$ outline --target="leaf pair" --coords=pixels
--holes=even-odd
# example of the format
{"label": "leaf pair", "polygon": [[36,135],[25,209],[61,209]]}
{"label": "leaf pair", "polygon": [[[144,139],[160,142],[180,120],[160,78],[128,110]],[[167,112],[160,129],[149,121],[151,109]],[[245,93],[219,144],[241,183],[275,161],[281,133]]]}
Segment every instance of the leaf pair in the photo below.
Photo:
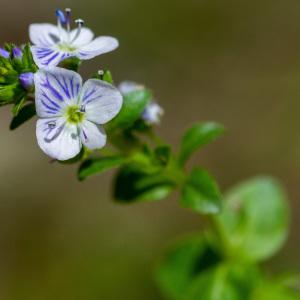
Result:
{"label": "leaf pair", "polygon": [[300,298],[295,293],[278,282],[271,281],[258,271],[257,262],[266,260],[275,254],[282,246],[287,236],[288,228],[288,211],[286,197],[279,183],[268,177],[259,177],[245,182],[235,187],[225,194],[222,213],[214,217],[217,231],[210,231],[206,235],[192,236],[179,243],[168,252],[163,259],[157,273],[158,283],[164,293],[168,298],[176,300],[192,300],[196,299],[213,300],[225,299],[232,300],[295,300]]}

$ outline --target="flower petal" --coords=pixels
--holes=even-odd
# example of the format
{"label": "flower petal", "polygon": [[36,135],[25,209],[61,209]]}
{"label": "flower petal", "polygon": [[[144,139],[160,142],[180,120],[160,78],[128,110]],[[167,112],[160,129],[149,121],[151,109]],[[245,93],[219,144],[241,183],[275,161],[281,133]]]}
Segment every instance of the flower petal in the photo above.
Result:
{"label": "flower petal", "polygon": [[60,37],[64,40],[66,39],[67,35],[67,33],[65,29],[61,28],[61,29],[60,33],[58,27],[52,24],[42,23],[44,24],[31,24],[29,27],[29,33],[31,42],[35,45],[43,47],[48,47],[52,46],[56,44],[60,41]]}
{"label": "flower petal", "polygon": [[97,124],[105,124],[117,115],[121,109],[123,98],[119,91],[113,86],[103,81],[96,79],[89,79],[84,85],[81,92],[80,97],[80,105],[84,106],[86,114],[86,119],[93,122]]}
{"label": "flower petal", "polygon": [[119,91],[124,95],[135,91],[142,90],[145,88],[144,86],[135,82],[129,81],[124,81],[120,83],[118,87]]}
{"label": "flower petal", "polygon": [[81,59],[83,60],[90,59],[96,56],[115,50],[118,46],[119,45],[118,40],[112,37],[106,36],[102,36],[97,38],[90,43],[85,46],[82,46],[78,52],[77,56]]}
{"label": "flower petal", "polygon": [[[77,47],[79,46],[83,46],[89,44],[93,40],[94,34],[89,28],[83,27],[82,29],[81,27],[80,33],[77,38],[76,38],[72,44],[73,45]],[[70,41],[72,41],[77,34],[78,30],[79,29],[75,29],[71,31],[70,36]]]}
{"label": "flower petal", "polygon": [[67,123],[63,117],[58,118],[46,119],[40,119],[37,121],[36,134],[38,143],[40,147],[46,154],[55,159],[60,160],[67,160],[75,156],[79,153],[82,146],[81,142],[79,137],[78,128],[75,124],[71,124]]}
{"label": "flower petal", "polygon": [[104,130],[101,125],[97,125],[87,120],[86,120],[81,124],[80,137],[82,142],[87,148],[92,149],[99,149],[105,146],[106,142],[106,135]]}
{"label": "flower petal", "polygon": [[82,80],[79,74],[73,71],[67,70],[62,68],[52,67],[50,68],[41,69],[34,75],[35,87],[35,98],[37,115],[40,117],[46,117],[61,116],[64,112],[65,107],[68,105],[77,104],[78,102],[78,97],[82,84]]}
{"label": "flower petal", "polygon": [[55,66],[57,66],[61,61],[65,59],[76,55],[76,53],[71,53],[64,51],[59,50],[56,46],[51,46],[47,47],[43,46],[44,47],[36,46],[31,46],[31,50],[33,57],[34,61],[38,66],[40,68]]}

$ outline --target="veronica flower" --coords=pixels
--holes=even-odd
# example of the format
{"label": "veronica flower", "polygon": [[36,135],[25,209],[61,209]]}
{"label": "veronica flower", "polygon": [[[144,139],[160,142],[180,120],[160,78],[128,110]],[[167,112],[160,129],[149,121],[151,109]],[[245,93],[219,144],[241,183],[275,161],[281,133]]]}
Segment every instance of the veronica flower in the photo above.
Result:
{"label": "veronica flower", "polygon": [[122,105],[122,96],[116,88],[106,82],[96,79],[90,79],[82,85],[82,79],[78,73],[68,70],[56,67],[41,69],[35,74],[34,80],[35,82],[35,93],[36,109],[38,117],[36,132],[38,144],[43,151],[52,158],[60,160],[67,160],[77,155],[80,151],[83,145],[90,149],[101,149],[106,143],[106,135],[101,125],[106,123],[116,116],[120,110]]}
{"label": "veronica flower", "polygon": [[[159,124],[164,113],[163,109],[158,103],[153,100],[150,101],[150,102],[145,108],[141,116],[142,119],[147,123],[151,125],[154,124]],[[128,94],[132,92],[145,89],[146,88],[142,85],[134,82],[128,81],[124,81],[118,87],[121,93],[124,95]]]}
{"label": "veronica flower", "polygon": [[63,60],[70,57],[77,57],[82,60],[86,60],[111,51],[118,47],[118,42],[115,38],[107,36],[102,36],[98,37],[93,40],[94,34],[90,29],[83,27],[84,21],[80,19],[74,20],[77,24],[77,29],[71,30],[71,10],[67,8],[64,14],[60,9],[56,11],[57,19],[57,26],[50,24],[32,24],[29,28],[30,40],[34,45],[31,49],[35,63],[41,68],[47,66],[56,66]]}

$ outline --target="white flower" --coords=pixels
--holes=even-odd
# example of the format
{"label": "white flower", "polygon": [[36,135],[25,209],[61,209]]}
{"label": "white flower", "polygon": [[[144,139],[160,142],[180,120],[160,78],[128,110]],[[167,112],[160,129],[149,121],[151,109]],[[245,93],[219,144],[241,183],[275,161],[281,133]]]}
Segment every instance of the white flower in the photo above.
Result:
{"label": "white flower", "polygon": [[36,110],[38,117],[36,132],[38,144],[45,153],[54,159],[63,160],[67,160],[77,155],[80,151],[83,145],[90,149],[101,149],[106,143],[106,135],[101,125],[106,123],[116,116],[120,110],[122,105],[122,96],[116,88],[106,82],[96,79],[90,79],[82,85],[82,79],[78,73],[68,70],[56,67],[41,69],[34,75],[35,87]]}
{"label": "white flower", "polygon": [[[106,36],[102,36],[98,37],[93,40],[94,35],[91,30],[82,26],[84,22],[80,19],[76,20],[78,27],[77,29],[71,30],[71,16],[70,9],[66,9],[66,14],[59,10],[56,12],[58,22],[57,26],[50,24],[31,24],[29,28],[30,41],[34,44],[31,49],[35,63],[41,68],[47,66],[56,66],[63,60],[70,57],[77,57],[82,60],[86,60],[105,53],[115,50],[118,46],[118,40],[112,37]],[[66,29],[62,27],[66,24]]]}
{"label": "white flower", "polygon": [[[153,100],[145,107],[141,117],[147,123],[151,125],[154,124],[159,124],[164,113],[163,109],[158,103]],[[142,85],[134,82],[128,81],[123,81],[118,87],[121,93],[124,95],[128,94],[132,92],[142,90],[146,88]]]}

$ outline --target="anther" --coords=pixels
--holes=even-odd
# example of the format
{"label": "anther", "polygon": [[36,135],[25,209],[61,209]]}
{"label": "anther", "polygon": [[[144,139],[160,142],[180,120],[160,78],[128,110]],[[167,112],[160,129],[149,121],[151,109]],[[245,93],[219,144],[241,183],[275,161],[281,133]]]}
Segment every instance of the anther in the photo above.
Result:
{"label": "anther", "polygon": [[66,21],[67,35],[67,40],[68,44],[70,42],[70,38],[71,24],[71,9],[69,8],[65,8]]}
{"label": "anther", "polygon": [[84,23],[85,22],[81,19],[76,19],[75,22],[78,26],[77,31],[75,35],[71,41],[72,44],[79,36],[81,31],[82,26]]}
{"label": "anther", "polygon": [[80,110],[80,112],[84,113],[86,110],[84,105],[81,105]]}
{"label": "anther", "polygon": [[76,18],[75,23],[79,25],[83,25],[84,24],[84,20],[80,19],[77,19]]}
{"label": "anther", "polygon": [[61,24],[65,24],[67,20],[66,21],[66,17],[62,10],[57,9],[56,11],[56,15],[58,19],[58,20]]}
{"label": "anther", "polygon": [[99,76],[103,76],[104,75],[104,71],[102,70],[98,70],[98,74]]}

